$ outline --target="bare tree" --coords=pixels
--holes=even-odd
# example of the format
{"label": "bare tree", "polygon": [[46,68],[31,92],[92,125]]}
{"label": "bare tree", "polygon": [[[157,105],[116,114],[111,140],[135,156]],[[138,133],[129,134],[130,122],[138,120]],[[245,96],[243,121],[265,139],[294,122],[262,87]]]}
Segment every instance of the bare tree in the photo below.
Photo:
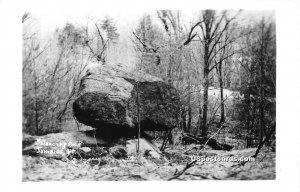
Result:
{"label": "bare tree", "polygon": [[[118,39],[119,35],[117,32],[117,29],[114,22],[111,18],[107,16],[104,20],[100,21],[94,21],[91,19],[88,20],[86,26],[82,27],[83,32],[84,44],[88,49],[93,58],[97,61],[103,63],[101,64],[106,64],[107,60],[107,51],[111,43],[115,43]],[[92,26],[91,27],[90,22],[92,22]]]}
{"label": "bare tree", "polygon": [[227,11],[223,11],[219,17],[219,19],[216,15],[216,11],[212,10],[203,10],[200,20],[204,21],[200,25],[201,31],[201,35],[199,35],[200,41],[203,45],[204,54],[203,58],[204,60],[203,75],[204,83],[203,81],[204,93],[203,98],[202,117],[201,126],[202,132],[202,136],[206,138],[208,129],[207,125],[208,103],[208,95],[209,81],[210,83],[209,76],[210,72],[222,61],[231,56],[231,55],[226,56],[216,63],[212,64],[216,56],[221,50],[229,44],[224,44],[223,46],[217,47],[217,46],[222,40],[222,38],[227,30],[229,29],[231,24],[236,17],[236,15],[228,19]]}
{"label": "bare tree", "polygon": [[[225,107],[223,90],[224,86],[224,73],[223,75],[224,67],[228,62],[229,58],[233,56],[234,54],[233,47],[232,43],[234,42],[235,38],[232,38],[233,31],[234,30],[229,31],[226,31],[223,36],[220,40],[218,44],[216,46],[214,64],[215,62],[215,67],[218,78],[219,85],[220,91],[220,108],[221,112],[220,117],[220,122],[221,124],[225,122]],[[218,50],[220,51],[217,55],[216,51]]]}
{"label": "bare tree", "polygon": [[256,138],[261,142],[268,131],[266,128],[271,122],[275,120],[275,86],[276,82],[274,77],[276,67],[275,53],[276,55],[276,41],[274,33],[274,28],[275,24],[270,20],[269,21],[262,19],[261,21],[253,26],[249,26],[245,30],[249,32],[241,40],[239,44],[242,48],[239,50],[238,55],[239,59],[237,60],[240,67],[241,84],[240,89],[244,96],[239,107],[241,112],[239,118],[241,121],[245,121],[245,125],[247,132],[246,141],[247,139],[247,147],[251,147],[252,140]]}
{"label": "bare tree", "polygon": [[[43,77],[38,74],[38,63],[40,58],[41,58],[48,47],[46,46],[42,46],[37,37],[37,32],[32,30],[30,26],[33,22],[30,12],[24,13],[22,18],[23,30],[23,60],[22,64],[23,80],[23,115],[24,113],[23,121],[24,123],[23,128],[25,131],[28,124],[34,124],[34,131],[30,129],[30,132],[34,132],[39,135],[39,100],[38,96],[40,91],[40,87],[42,86],[43,82]],[[33,112],[27,109],[29,108],[33,109]],[[30,118],[26,118],[30,116],[35,118]]]}

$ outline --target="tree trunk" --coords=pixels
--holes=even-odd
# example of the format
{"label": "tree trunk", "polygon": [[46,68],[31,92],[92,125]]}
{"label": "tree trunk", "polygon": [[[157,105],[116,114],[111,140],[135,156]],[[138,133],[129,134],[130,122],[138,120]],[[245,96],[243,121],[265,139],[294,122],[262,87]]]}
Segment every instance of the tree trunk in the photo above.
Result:
{"label": "tree trunk", "polygon": [[201,127],[202,131],[201,135],[202,137],[206,137],[207,135],[207,122],[208,104],[208,96],[209,78],[209,72],[210,62],[209,57],[211,40],[211,30],[210,26],[211,22],[209,19],[205,18],[205,25],[204,50],[204,62],[203,75],[204,83],[203,106],[203,110],[202,123]]}
{"label": "tree trunk", "polygon": [[39,135],[38,114],[38,109],[37,94],[37,80],[36,71],[35,60],[34,63],[34,86],[35,102],[35,122],[36,128],[35,126],[36,131],[36,135]]}
{"label": "tree trunk", "polygon": [[202,131],[201,135],[202,137],[206,137],[207,135],[207,121],[208,105],[208,90],[209,84],[208,69],[205,68],[209,68],[207,67],[209,66],[205,67],[204,72],[204,86],[203,103],[203,114],[201,123],[202,123],[201,127]]}
{"label": "tree trunk", "polygon": [[221,109],[221,117],[220,122],[221,124],[225,122],[225,108],[224,104],[223,89],[223,84],[222,69],[222,62],[220,62],[218,68],[218,76],[220,77],[218,77],[220,89],[220,97],[221,107],[220,105]]}
{"label": "tree trunk", "polygon": [[262,25],[261,47],[260,54],[260,130],[259,139],[261,143],[263,141],[264,131],[264,91],[263,87],[264,69],[264,54],[263,56],[264,46],[263,48],[264,38],[263,34],[264,32],[264,22]]}
{"label": "tree trunk", "polygon": [[186,113],[185,109],[182,109],[182,115],[181,113],[182,121],[182,128],[185,133],[187,131],[186,120]]}
{"label": "tree trunk", "polygon": [[247,144],[246,142],[247,146],[245,147],[250,148],[251,146],[250,131],[251,130],[250,127],[250,107],[251,103],[250,98],[250,90],[247,90],[247,93],[245,95],[247,111],[247,116],[246,125],[247,133],[246,140]]}
{"label": "tree trunk", "polygon": [[[201,135],[202,137],[206,137],[207,135],[207,122],[208,104],[208,97],[209,79],[209,60],[208,56],[209,52],[209,44],[207,43],[205,43],[204,48],[204,66],[203,73],[204,83],[203,104],[203,114],[201,124],[202,122],[201,127],[202,131]],[[207,37],[206,37],[206,38],[210,39]]]}
{"label": "tree trunk", "polygon": [[189,77],[188,91],[189,89],[188,102],[188,116],[187,129],[188,133],[191,129],[192,113],[191,102],[191,92],[190,94],[191,90],[191,84],[190,79]]}
{"label": "tree trunk", "polygon": [[191,129],[191,125],[192,117],[192,113],[191,104],[189,104],[188,112],[188,116],[187,129],[188,133]]}
{"label": "tree trunk", "polygon": [[196,134],[200,133],[197,131],[201,130],[201,128],[202,122],[201,124],[202,120],[202,110],[201,101],[199,98],[199,112],[198,116],[197,129]]}

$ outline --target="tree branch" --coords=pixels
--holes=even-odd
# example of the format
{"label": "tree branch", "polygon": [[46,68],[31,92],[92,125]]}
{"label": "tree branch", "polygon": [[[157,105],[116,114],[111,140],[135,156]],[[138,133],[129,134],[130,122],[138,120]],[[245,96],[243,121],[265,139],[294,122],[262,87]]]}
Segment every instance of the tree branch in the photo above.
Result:
{"label": "tree branch", "polygon": [[96,28],[99,35],[101,39],[101,42],[104,48],[105,43],[104,42],[104,41],[103,37],[97,24],[94,22]]}
{"label": "tree branch", "polygon": [[168,179],[168,181],[170,181],[177,178],[182,175],[185,171],[192,167],[197,161],[198,160],[195,160],[191,162],[186,164],[186,166],[183,170],[178,173],[177,174],[177,169],[174,176]]}
{"label": "tree branch", "polygon": [[157,60],[156,65],[159,65],[160,64],[160,60],[161,60],[159,55],[157,54],[157,50],[158,51],[160,47],[155,48],[147,45],[140,39],[140,37],[133,32],[132,32],[136,39],[141,43],[143,47],[147,52],[151,52],[155,54]]}
{"label": "tree branch", "polygon": [[200,25],[203,21],[200,21],[198,22],[194,25],[191,27],[190,31],[186,40],[183,44],[178,47],[180,49],[184,46],[188,45],[195,37],[197,34],[198,33],[192,34],[195,28]]}
{"label": "tree branch", "polygon": [[219,64],[230,57],[234,55],[234,52],[233,52],[229,55],[228,55],[217,62],[215,62],[215,65],[210,68],[209,71],[211,71]]}

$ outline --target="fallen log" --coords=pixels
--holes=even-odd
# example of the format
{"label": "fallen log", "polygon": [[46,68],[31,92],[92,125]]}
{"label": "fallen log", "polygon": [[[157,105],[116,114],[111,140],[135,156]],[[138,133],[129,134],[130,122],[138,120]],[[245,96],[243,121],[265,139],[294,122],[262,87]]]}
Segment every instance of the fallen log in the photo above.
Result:
{"label": "fallen log", "polygon": [[185,144],[196,144],[205,145],[205,144],[211,147],[212,149],[217,150],[224,150],[229,151],[234,147],[232,146],[227,144],[223,144],[219,142],[215,139],[207,137],[200,137],[185,133],[182,136],[182,143]]}

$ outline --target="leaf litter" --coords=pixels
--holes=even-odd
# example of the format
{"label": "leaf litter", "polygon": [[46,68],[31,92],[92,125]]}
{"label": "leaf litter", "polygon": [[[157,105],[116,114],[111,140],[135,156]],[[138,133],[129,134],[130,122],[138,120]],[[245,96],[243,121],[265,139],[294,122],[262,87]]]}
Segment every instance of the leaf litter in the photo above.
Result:
{"label": "leaf litter", "polygon": [[[206,150],[201,151],[191,150],[184,154],[182,152],[186,146],[176,146],[166,149],[162,154],[160,159],[149,157],[143,157],[129,156],[123,159],[117,159],[110,155],[100,156],[86,159],[80,158],[69,158],[62,160],[40,157],[34,157],[23,154],[23,181],[71,181],[75,180],[98,181],[123,181],[132,180],[136,181],[149,180],[167,180],[173,177],[177,173],[185,168],[187,163],[191,163],[191,156],[196,155],[203,157],[249,157],[255,153],[256,148],[252,148],[241,150],[226,151]],[[249,162],[241,166],[239,162],[229,161],[211,161],[197,162],[180,176],[173,180],[203,180],[207,179],[212,180],[248,180],[265,179],[263,180],[275,179],[275,164],[276,154],[266,147],[264,147],[254,162]]]}

